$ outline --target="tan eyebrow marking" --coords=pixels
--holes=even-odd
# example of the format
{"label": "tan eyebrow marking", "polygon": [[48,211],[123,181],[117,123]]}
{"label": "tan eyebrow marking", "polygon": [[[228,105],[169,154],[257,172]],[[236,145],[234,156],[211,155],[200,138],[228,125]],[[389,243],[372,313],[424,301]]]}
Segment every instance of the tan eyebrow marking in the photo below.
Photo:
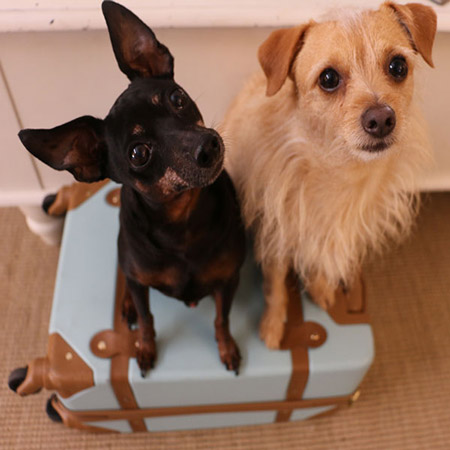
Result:
{"label": "tan eyebrow marking", "polygon": [[161,101],[160,95],[158,94],[154,94],[151,98],[152,103],[155,105],[159,105]]}
{"label": "tan eyebrow marking", "polygon": [[137,124],[136,124],[133,129],[132,131],[132,135],[138,135],[143,133],[144,132],[144,128],[141,125]]}

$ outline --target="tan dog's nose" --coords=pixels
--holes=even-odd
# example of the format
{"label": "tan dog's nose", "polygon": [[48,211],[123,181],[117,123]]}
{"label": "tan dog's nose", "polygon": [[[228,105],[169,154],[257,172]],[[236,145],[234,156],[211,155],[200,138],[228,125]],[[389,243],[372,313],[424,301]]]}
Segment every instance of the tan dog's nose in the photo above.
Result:
{"label": "tan dog's nose", "polygon": [[386,105],[381,105],[369,108],[362,114],[361,121],[364,130],[369,134],[378,138],[383,138],[390,134],[394,130],[396,123],[396,116],[394,110],[390,107]]}

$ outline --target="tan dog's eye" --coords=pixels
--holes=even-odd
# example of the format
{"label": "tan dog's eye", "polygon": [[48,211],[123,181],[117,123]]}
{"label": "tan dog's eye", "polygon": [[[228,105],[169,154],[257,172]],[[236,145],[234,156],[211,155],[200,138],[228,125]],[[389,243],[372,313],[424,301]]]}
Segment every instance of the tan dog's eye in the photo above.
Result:
{"label": "tan dog's eye", "polygon": [[390,61],[389,66],[389,70],[388,68],[389,73],[395,80],[396,81],[403,81],[406,77],[408,73],[408,66],[404,57],[402,56],[396,56]]}
{"label": "tan dog's eye", "polygon": [[324,91],[328,92],[332,92],[336,90],[340,86],[341,82],[341,77],[337,71],[331,68],[327,68],[320,74],[319,79],[319,85]]}

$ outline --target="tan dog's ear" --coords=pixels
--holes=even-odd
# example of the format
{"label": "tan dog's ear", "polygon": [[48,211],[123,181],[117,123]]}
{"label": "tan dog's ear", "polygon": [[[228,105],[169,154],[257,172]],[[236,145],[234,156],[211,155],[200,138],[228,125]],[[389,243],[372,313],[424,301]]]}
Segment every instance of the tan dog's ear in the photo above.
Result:
{"label": "tan dog's ear", "polygon": [[419,52],[427,63],[432,67],[434,67],[432,59],[432,48],[436,32],[437,20],[436,14],[432,8],[418,3],[410,3],[402,6],[392,2],[386,2],[383,6],[390,8],[393,10],[398,20],[405,30],[411,42],[413,49]]}
{"label": "tan dog's ear", "polygon": [[266,95],[271,96],[278,92],[284,83],[291,70],[294,60],[302,46],[305,32],[310,27],[311,23],[307,23],[296,27],[276,30],[272,32],[263,44],[259,47],[258,54],[258,58],[267,79],[267,88]]}

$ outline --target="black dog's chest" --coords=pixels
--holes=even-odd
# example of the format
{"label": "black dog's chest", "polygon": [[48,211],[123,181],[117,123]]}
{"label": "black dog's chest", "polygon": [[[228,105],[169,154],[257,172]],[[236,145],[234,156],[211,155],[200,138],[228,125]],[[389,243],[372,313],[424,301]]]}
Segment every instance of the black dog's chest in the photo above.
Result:
{"label": "black dog's chest", "polygon": [[160,212],[154,215],[151,211],[145,216],[142,212],[143,205],[139,203],[132,203],[132,198],[127,199],[127,204],[134,207],[121,210],[121,228],[119,240],[119,256],[121,265],[126,275],[143,285],[155,288],[167,295],[188,303],[195,302],[219,289],[237,273],[242,262],[245,246],[245,238],[233,189],[227,175],[222,175],[214,184],[202,191],[194,208],[181,220],[161,220]]}
{"label": "black dog's chest", "polygon": [[218,289],[227,280],[231,277],[238,267],[234,253],[231,248],[209,249],[204,247],[202,252],[195,251],[195,244],[192,248],[188,247],[185,252],[178,251],[172,252],[161,252],[153,259],[147,259],[145,264],[140,267],[135,266],[132,270],[132,275],[140,284],[158,289],[166,295],[188,303],[195,302]]}
{"label": "black dog's chest", "polygon": [[196,302],[210,293],[209,287],[199,282],[197,273],[193,272],[188,272],[184,269],[173,265],[163,270],[159,271],[140,272],[136,274],[136,277],[141,284],[149,286],[158,290],[170,297],[183,301],[187,303]]}

